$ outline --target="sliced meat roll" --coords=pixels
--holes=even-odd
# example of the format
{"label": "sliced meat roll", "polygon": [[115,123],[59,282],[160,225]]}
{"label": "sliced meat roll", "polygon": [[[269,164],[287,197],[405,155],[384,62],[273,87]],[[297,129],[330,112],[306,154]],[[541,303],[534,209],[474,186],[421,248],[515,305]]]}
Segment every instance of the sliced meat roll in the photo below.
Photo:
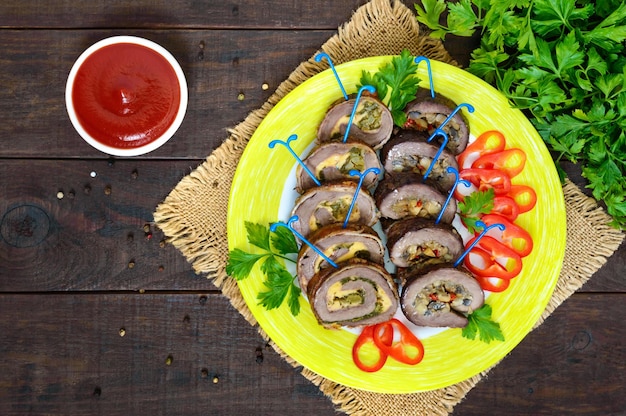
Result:
{"label": "sliced meat roll", "polygon": [[346,262],[339,264],[339,268],[331,267],[324,269],[313,277],[308,285],[307,294],[314,314],[320,324],[328,328],[336,328],[340,326],[356,327],[385,322],[395,314],[399,303],[397,288],[391,276],[382,265],[354,258]]}
{"label": "sliced meat roll", "polygon": [[[395,220],[410,217],[418,217],[432,219],[436,219],[445,203],[447,195],[439,189],[437,184],[427,179],[425,183],[420,175],[405,173],[386,177],[380,182],[374,194],[378,208],[382,217]],[[444,212],[440,222],[451,223],[455,215],[457,206],[455,201],[452,197]]]}
{"label": "sliced meat roll", "polygon": [[[309,241],[335,263],[341,263],[353,258],[361,258],[375,263],[382,264],[384,259],[384,246],[378,234],[371,227],[358,224],[350,224],[345,228],[340,224],[332,224],[321,228],[310,236]],[[302,292],[307,294],[307,285],[314,275],[324,268],[331,267],[327,261],[308,245],[303,244],[297,258],[297,274]]]}
{"label": "sliced meat roll", "polygon": [[[385,144],[380,153],[382,163],[385,171],[391,174],[395,174],[405,172],[410,172],[424,175],[430,166],[439,149],[440,145],[434,143],[434,139],[431,143],[427,142],[429,136],[424,132],[413,130],[400,130],[390,141]],[[454,155],[445,149],[444,149],[435,163],[428,177],[439,184],[443,190],[450,190],[455,182],[455,175],[447,172],[447,167],[452,167],[458,171],[458,164]]]}
{"label": "sliced meat roll", "polygon": [[401,309],[408,320],[419,326],[440,327],[465,327],[469,321],[465,315],[481,307],[484,302],[484,292],[469,271],[461,267],[455,268],[448,264],[434,266],[422,274],[416,274],[408,278],[407,283],[403,289],[401,297]]}
{"label": "sliced meat roll", "polygon": [[[426,89],[419,89],[416,95],[416,99],[407,104],[404,111],[407,115],[407,121],[404,127],[425,131],[430,135],[438,128],[453,111],[458,106],[451,100],[438,94],[434,100],[430,95],[430,91]],[[466,148],[469,138],[469,127],[461,111],[458,111],[446,125],[442,129],[448,136],[448,142],[447,147],[454,155],[458,155]],[[438,140],[440,144],[442,138],[438,137],[432,141]]]}
{"label": "sliced meat roll", "polygon": [[449,224],[440,223],[436,224],[431,220],[420,218],[406,218],[395,222],[387,229],[387,244],[390,260],[397,266],[403,268],[411,267],[418,270],[430,265],[453,262],[464,250],[463,241],[456,229]]}
{"label": "sliced meat roll", "polygon": [[[294,222],[293,228],[306,238],[313,232],[326,225],[344,222],[358,186],[356,182],[344,181],[343,182],[331,183],[310,189],[296,199],[292,214],[299,216],[299,221]],[[373,198],[366,190],[361,188],[348,222],[372,226],[378,221],[379,213]]]}
{"label": "sliced meat roll", "polygon": [[[380,162],[376,153],[371,147],[360,141],[349,140],[345,143],[340,141],[322,143],[313,149],[304,161],[305,164],[321,183],[340,180],[352,180],[358,182],[359,177],[352,176],[348,173],[353,169],[363,172],[367,169],[375,167],[382,170]],[[297,166],[296,173],[296,190],[299,194],[312,187],[317,186],[314,181],[301,165]],[[367,189],[374,187],[378,181],[378,176],[374,174],[368,174],[363,180],[363,187]]]}
{"label": "sliced meat roll", "polygon": [[[394,124],[393,118],[388,108],[380,101],[376,98],[366,94],[362,94],[357,105],[357,109],[350,129],[349,136],[362,141],[375,149],[381,148],[390,138],[393,130]],[[322,122],[318,128],[317,141],[322,142],[339,139],[343,139],[347,126],[355,104],[355,98],[339,101],[330,108]]]}

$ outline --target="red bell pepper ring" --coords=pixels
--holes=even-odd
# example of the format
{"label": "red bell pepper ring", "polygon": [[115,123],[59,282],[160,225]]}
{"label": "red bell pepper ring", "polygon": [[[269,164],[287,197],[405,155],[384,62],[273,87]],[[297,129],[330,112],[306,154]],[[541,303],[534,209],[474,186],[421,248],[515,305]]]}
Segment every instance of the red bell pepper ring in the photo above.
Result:
{"label": "red bell pepper ring", "polygon": [[[357,367],[363,371],[370,372],[375,372],[381,369],[384,365],[388,357],[388,353],[382,350],[374,340],[374,330],[377,325],[371,325],[363,328],[363,329],[352,348],[352,353],[353,361]],[[361,355],[362,349],[368,346],[374,346],[373,350],[377,351],[378,357],[373,363],[366,363]],[[387,342],[391,343],[392,338],[383,336],[381,340],[382,343]]]}
{"label": "red bell pepper ring", "polygon": [[488,226],[499,223],[505,226],[503,232],[496,228],[489,230],[488,235],[495,238],[500,241],[506,246],[513,250],[521,257],[525,257],[531,253],[533,248],[533,241],[531,235],[524,229],[518,225],[510,221],[501,215],[489,213],[480,219]]}
{"label": "red bell pepper ring", "polygon": [[500,195],[502,196],[495,196],[494,201],[493,208],[491,212],[497,214],[501,215],[508,219],[509,221],[514,222],[518,216],[520,212],[519,206],[514,199],[508,196]]}
{"label": "red bell pepper ring", "polygon": [[493,187],[495,195],[505,195],[510,191],[511,185],[510,177],[505,173],[501,171],[493,169],[476,169],[473,168],[469,169],[464,169],[459,172],[459,178],[467,180],[477,187],[480,191],[484,191]]}
{"label": "red bell pepper ring", "polygon": [[[390,321],[376,325],[374,332],[374,342],[379,346],[380,350],[400,362],[411,365],[415,365],[422,361],[424,354],[424,347],[420,340],[400,321],[393,317]],[[393,335],[397,331],[399,335],[399,339],[395,340]],[[388,343],[388,334],[392,333],[391,343]]]}
{"label": "red bell pepper ring", "polygon": [[511,178],[512,178],[519,174],[524,168],[527,157],[525,152],[518,148],[511,148],[495,153],[482,156],[473,163],[471,167],[475,169],[493,169],[503,171]]}
{"label": "red bell pepper ring", "polygon": [[[502,279],[511,279],[518,275],[522,269],[522,262],[521,258],[517,253],[494,238],[484,235],[472,249],[464,259],[464,263],[468,270],[478,277],[494,277]],[[471,245],[477,237],[476,236],[468,242],[467,247]]]}
{"label": "red bell pepper ring", "polygon": [[504,279],[493,277],[487,277],[475,276],[477,281],[483,290],[493,292],[502,292],[506,290],[509,286],[511,279]]}
{"label": "red bell pepper ring", "polygon": [[458,156],[457,161],[460,169],[470,168],[473,162],[482,156],[502,151],[505,148],[506,142],[504,135],[499,131],[495,130],[490,130],[484,132],[476,138],[476,140],[469,144],[463,152]]}
{"label": "red bell pepper ring", "polygon": [[508,194],[518,205],[520,214],[527,212],[533,209],[537,201],[537,197],[536,193],[532,187],[525,185],[512,185],[510,190]]}

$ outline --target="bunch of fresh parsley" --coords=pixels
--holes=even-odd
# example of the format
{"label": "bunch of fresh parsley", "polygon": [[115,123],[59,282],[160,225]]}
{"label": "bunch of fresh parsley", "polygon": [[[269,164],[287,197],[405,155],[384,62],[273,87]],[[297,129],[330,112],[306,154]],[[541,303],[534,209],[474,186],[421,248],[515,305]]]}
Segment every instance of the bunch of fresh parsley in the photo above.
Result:
{"label": "bunch of fresh parsley", "polygon": [[409,51],[404,49],[399,56],[394,56],[391,61],[381,66],[376,73],[371,74],[363,69],[358,88],[364,85],[370,85],[375,87],[379,98],[387,105],[394,119],[394,124],[401,127],[406,123],[407,117],[403,110],[409,102],[415,99],[420,80],[416,75],[418,65],[414,62],[414,58]]}
{"label": "bunch of fresh parsley", "polygon": [[273,233],[267,226],[246,221],[245,226],[249,243],[261,249],[261,253],[250,253],[237,248],[230,252],[225,272],[237,280],[247,279],[257,262],[263,260],[259,268],[266,277],[263,283],[268,290],[260,292],[257,296],[259,303],[268,310],[278,308],[283,302],[287,297],[291,313],[295,316],[300,312],[300,306],[299,299],[301,290],[294,282],[295,277],[291,274],[279,260],[294,262],[288,255],[298,252],[298,246],[292,233],[284,227],[279,227]]}
{"label": "bunch of fresh parsley", "polygon": [[626,229],[626,59],[624,52],[626,36],[626,2],[615,0],[591,2],[579,0],[460,0],[456,2],[441,0],[421,0],[421,5],[415,4],[417,20],[432,29],[431,36],[442,39],[447,35],[471,36],[478,30],[481,35],[480,47],[472,52],[468,71],[492,84],[506,96],[513,106],[523,110],[554,154],[560,173],[563,178],[564,174],[557,163],[562,159],[581,164],[583,174],[595,198],[604,202],[616,228]]}

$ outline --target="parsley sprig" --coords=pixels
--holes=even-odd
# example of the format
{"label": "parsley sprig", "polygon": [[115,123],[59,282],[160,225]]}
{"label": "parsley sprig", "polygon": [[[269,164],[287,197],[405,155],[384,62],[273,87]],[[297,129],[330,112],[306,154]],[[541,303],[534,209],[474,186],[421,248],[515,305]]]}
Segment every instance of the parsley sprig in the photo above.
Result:
{"label": "parsley sprig", "polygon": [[458,203],[459,213],[461,220],[471,234],[482,230],[482,227],[477,226],[476,222],[480,220],[483,215],[488,214],[493,210],[495,193],[493,188],[486,189],[488,190],[474,192],[464,198],[464,200]]}
{"label": "parsley sprig", "polygon": [[374,86],[380,99],[389,107],[396,125],[403,126],[406,122],[407,116],[403,111],[407,103],[415,99],[420,80],[415,74],[418,68],[417,64],[414,63],[414,58],[406,48],[399,56],[394,56],[391,61],[381,66],[376,73],[371,73],[363,70],[361,75],[359,88],[364,85],[370,85]]}
{"label": "parsley sprig", "polygon": [[480,47],[472,52],[468,70],[496,87],[509,99],[513,106],[523,110],[554,154],[561,177],[566,175],[557,163],[563,160],[579,163],[594,197],[604,202],[616,228],[626,229],[626,56],[624,52],[626,36],[626,2],[622,0],[607,0],[595,2],[581,2],[574,0],[460,0],[456,3],[442,0],[420,0],[421,5],[415,4],[417,20],[432,29],[431,36],[442,39],[447,35],[471,36],[478,31],[481,35]]}
{"label": "parsley sprig", "polygon": [[499,323],[495,322],[491,317],[492,313],[491,305],[485,304],[479,308],[473,311],[468,317],[469,322],[467,326],[462,329],[462,336],[471,340],[475,340],[477,336],[481,342],[489,343],[495,340],[500,341],[504,341],[505,339],[500,327]]}
{"label": "parsley sprig", "polygon": [[284,227],[279,227],[273,233],[267,226],[246,221],[245,226],[249,243],[263,250],[261,253],[250,253],[237,248],[229,252],[229,257],[225,272],[239,281],[248,277],[257,263],[263,260],[259,268],[265,276],[263,284],[267,287],[266,291],[259,292],[257,296],[259,303],[268,310],[280,307],[286,299],[291,312],[296,317],[300,311],[299,298],[302,290],[293,282],[295,278],[278,259],[293,262],[295,261],[286,255],[298,252],[298,246],[292,233]]}

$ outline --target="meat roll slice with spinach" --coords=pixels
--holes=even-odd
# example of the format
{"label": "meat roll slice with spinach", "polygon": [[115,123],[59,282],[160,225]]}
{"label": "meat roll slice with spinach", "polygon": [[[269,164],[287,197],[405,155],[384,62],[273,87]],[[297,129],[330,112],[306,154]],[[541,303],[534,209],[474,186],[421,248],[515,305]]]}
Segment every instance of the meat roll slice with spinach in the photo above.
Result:
{"label": "meat roll slice with spinach", "polygon": [[[394,135],[390,141],[386,143],[381,150],[380,155],[381,161],[386,172],[393,175],[398,173],[409,172],[424,175],[430,166],[438,151],[440,146],[432,142],[427,142],[429,137],[425,132],[403,129]],[[438,183],[442,189],[447,191],[451,189],[455,182],[455,175],[447,172],[447,167],[452,167],[458,171],[458,164],[454,155],[448,151],[444,149],[433,166],[428,178]]]}
{"label": "meat roll slice with spinach", "polygon": [[[350,171],[354,169],[361,172],[374,167],[382,170],[379,158],[374,150],[363,142],[350,140],[345,143],[340,141],[322,143],[314,148],[304,161],[307,167],[322,183],[340,180],[352,180],[358,182],[359,177],[349,175]],[[302,166],[298,165],[296,169],[296,190],[299,194],[312,187],[317,186],[315,182]],[[374,187],[378,181],[378,175],[368,174],[363,180],[363,187],[367,189]]]}
{"label": "meat roll slice with spinach", "polygon": [[402,311],[408,320],[419,326],[438,327],[465,327],[468,323],[467,314],[481,307],[484,302],[484,293],[480,286],[471,273],[462,267],[454,268],[450,263],[433,266],[424,272],[414,274],[408,278],[403,288],[400,302]]}
{"label": "meat roll slice with spinach", "polygon": [[[378,208],[382,217],[394,220],[410,217],[418,217],[430,219],[436,219],[445,203],[447,194],[440,189],[439,185],[431,180],[424,181],[421,175],[409,173],[394,175],[387,175],[379,184],[374,194]],[[442,216],[441,222],[451,223],[455,215],[457,206],[455,201],[452,197]]]}
{"label": "meat roll slice with spinach", "polygon": [[412,267],[415,271],[431,265],[452,262],[464,251],[463,240],[455,228],[448,224],[441,223],[436,224],[431,220],[420,218],[407,218],[394,222],[387,230],[387,246],[391,262],[401,268]]}
{"label": "meat roll slice with spinach", "polygon": [[[375,263],[382,264],[384,259],[384,246],[378,234],[371,227],[359,224],[350,224],[345,228],[340,224],[332,224],[320,228],[309,237],[309,241],[335,263],[340,263],[353,258],[361,258]],[[302,292],[307,293],[306,289],[309,281],[324,268],[332,267],[327,261],[308,245],[303,244],[298,255],[296,266],[298,279]]]}
{"label": "meat roll slice with spinach", "polygon": [[[383,103],[373,96],[363,93],[359,100],[349,133],[350,137],[362,141],[376,150],[380,148],[390,139],[394,125],[393,118],[390,111]],[[317,137],[318,142],[324,142],[334,140],[343,140],[347,126],[355,104],[355,98],[338,101],[329,109],[318,128]]]}
{"label": "meat roll slice with spinach", "polygon": [[399,303],[397,287],[388,271],[381,265],[361,259],[354,258],[339,264],[339,268],[330,267],[322,270],[314,276],[308,284],[307,293],[313,312],[319,323],[327,328],[337,328],[341,326],[355,327],[375,324],[385,322],[392,318],[396,311]]}
{"label": "meat roll slice with spinach", "polygon": [[[431,135],[446,119],[455,110],[457,106],[453,101],[439,94],[433,99],[430,94],[430,90],[424,89],[419,89],[416,95],[416,99],[407,104],[404,111],[407,115],[407,121],[403,127],[413,129],[424,131]],[[468,124],[461,111],[458,111],[446,124],[442,129],[448,136],[447,149],[455,155],[459,154],[466,148],[469,138],[469,129]],[[437,137],[435,140],[441,143],[441,137]]]}
{"label": "meat roll slice with spinach", "polygon": [[[299,220],[293,223],[293,228],[306,238],[313,232],[326,225],[344,222],[356,191],[358,187],[357,183],[350,181],[324,184],[317,187],[311,188],[296,199],[292,214],[298,216]],[[372,226],[378,221],[379,213],[373,198],[366,190],[360,189],[348,222]]]}

